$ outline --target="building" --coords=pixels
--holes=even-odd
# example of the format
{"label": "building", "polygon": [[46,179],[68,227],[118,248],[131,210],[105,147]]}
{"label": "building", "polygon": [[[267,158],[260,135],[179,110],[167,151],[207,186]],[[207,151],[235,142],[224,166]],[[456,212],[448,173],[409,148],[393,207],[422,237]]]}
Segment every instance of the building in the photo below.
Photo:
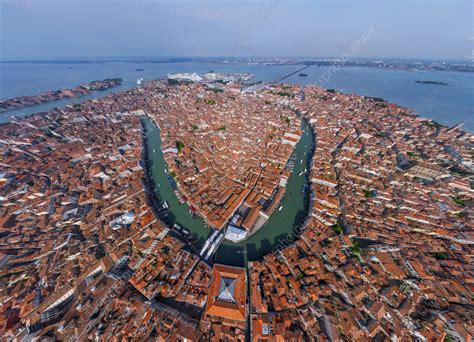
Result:
{"label": "building", "polygon": [[213,267],[211,285],[205,310],[204,317],[212,322],[218,322],[224,325],[234,326],[244,328],[246,317],[246,276],[245,269],[217,264]]}

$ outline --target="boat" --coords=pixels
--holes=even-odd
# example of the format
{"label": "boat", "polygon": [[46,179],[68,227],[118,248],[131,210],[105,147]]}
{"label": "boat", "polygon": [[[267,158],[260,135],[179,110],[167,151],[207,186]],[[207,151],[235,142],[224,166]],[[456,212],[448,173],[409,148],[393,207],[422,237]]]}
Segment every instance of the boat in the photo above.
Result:
{"label": "boat", "polygon": [[299,76],[302,77],[306,77],[309,76],[305,73],[300,73]]}
{"label": "boat", "polygon": [[169,209],[169,206],[167,202],[165,202],[167,201],[163,202],[163,206],[165,209]]}
{"label": "boat", "polygon": [[281,211],[283,208],[283,206],[280,206],[278,209],[278,211]]}
{"label": "boat", "polygon": [[144,71],[144,69],[142,68],[136,68],[136,71]]}
{"label": "boat", "polygon": [[300,177],[303,173],[303,171],[299,173],[299,175]]}
{"label": "boat", "polygon": [[157,150],[153,149],[153,153],[156,153],[156,151]]}

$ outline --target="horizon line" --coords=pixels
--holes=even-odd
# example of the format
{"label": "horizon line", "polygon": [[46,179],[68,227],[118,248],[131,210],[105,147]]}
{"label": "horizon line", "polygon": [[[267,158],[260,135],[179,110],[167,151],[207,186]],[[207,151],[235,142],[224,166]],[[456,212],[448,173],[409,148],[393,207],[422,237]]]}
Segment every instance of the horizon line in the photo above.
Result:
{"label": "horizon line", "polygon": [[[26,63],[30,62],[34,63],[49,62],[96,62],[99,60],[104,62],[117,60],[118,61],[136,61],[140,59],[145,60],[183,59],[194,60],[212,59],[221,60],[229,59],[240,60],[258,60],[269,59],[282,60],[286,59],[291,60],[295,60],[299,59],[304,60],[340,60],[341,56],[204,56],[168,55],[170,56],[164,55],[160,56],[98,56],[94,57],[90,56],[64,57],[38,58],[13,58],[4,60],[0,59],[0,63]],[[354,57],[344,62],[347,62],[361,60],[396,60],[413,61],[417,60],[424,61],[452,61],[474,63],[471,59],[465,57],[463,58],[451,58],[429,57],[382,57],[374,56],[372,57]]]}

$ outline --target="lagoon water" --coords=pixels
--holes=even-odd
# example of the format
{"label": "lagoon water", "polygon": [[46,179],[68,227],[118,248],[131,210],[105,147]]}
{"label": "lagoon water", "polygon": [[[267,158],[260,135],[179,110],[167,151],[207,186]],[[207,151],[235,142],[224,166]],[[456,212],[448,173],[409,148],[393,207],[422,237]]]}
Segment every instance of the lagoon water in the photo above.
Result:
{"label": "lagoon water", "polygon": [[[165,77],[168,72],[205,72],[212,70],[219,72],[248,72],[254,74],[257,81],[272,81],[299,68],[293,65],[276,66],[271,65],[223,64],[193,62],[165,63],[114,62],[99,62],[95,63],[0,63],[0,99],[33,94],[49,90],[54,90],[73,87],[81,83],[99,79],[121,77],[124,81],[121,86],[104,92],[98,92],[86,97],[64,100],[0,114],[0,122],[6,122],[11,115],[22,116],[72,103],[76,103],[108,93],[127,89],[136,86],[137,79],[142,77],[147,80]],[[403,106],[414,109],[419,115],[433,119],[445,125],[453,125],[466,120],[465,128],[474,131],[474,73],[431,71],[416,71],[360,67],[343,67],[333,75],[325,86],[346,93],[380,97]],[[312,66],[305,71],[307,77],[292,76],[284,81],[291,83],[316,84],[325,71],[325,67]],[[416,80],[448,82],[448,86],[415,83]],[[136,71],[141,67],[144,71]]]}

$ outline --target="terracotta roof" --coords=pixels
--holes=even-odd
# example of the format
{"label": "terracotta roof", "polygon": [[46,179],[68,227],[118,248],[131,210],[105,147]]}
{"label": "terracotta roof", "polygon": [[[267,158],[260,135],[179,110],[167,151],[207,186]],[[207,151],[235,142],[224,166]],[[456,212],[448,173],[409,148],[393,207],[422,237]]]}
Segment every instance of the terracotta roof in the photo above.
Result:
{"label": "terracotta roof", "polygon": [[216,316],[233,320],[244,321],[246,316],[246,290],[245,269],[217,264],[213,268],[211,285],[205,312],[207,315]]}

